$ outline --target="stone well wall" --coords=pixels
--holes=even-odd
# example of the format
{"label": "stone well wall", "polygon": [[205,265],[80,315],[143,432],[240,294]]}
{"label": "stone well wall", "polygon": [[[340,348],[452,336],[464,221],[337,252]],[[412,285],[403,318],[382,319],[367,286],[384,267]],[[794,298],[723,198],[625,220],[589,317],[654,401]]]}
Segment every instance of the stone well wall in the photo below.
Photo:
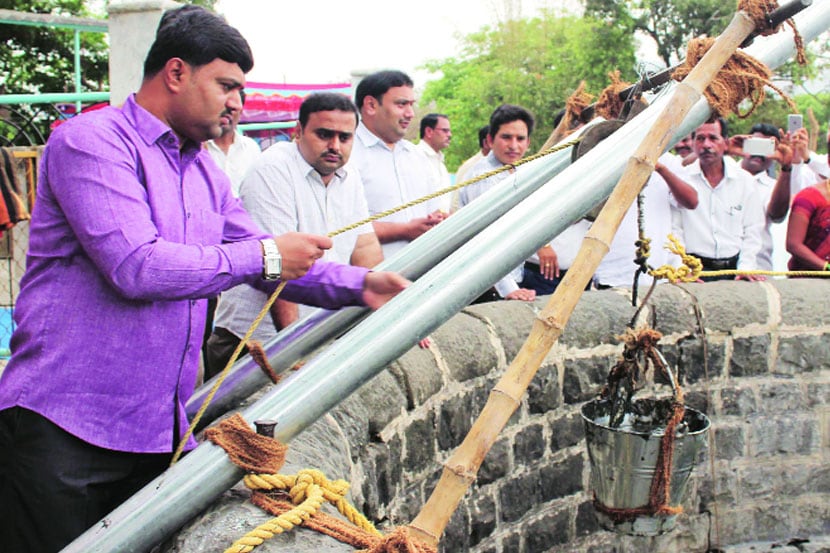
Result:
{"label": "stone well wall", "polygon": [[[598,528],[591,501],[590,471],[579,407],[596,395],[622,348],[614,337],[622,332],[635,312],[624,289],[585,293],[564,333],[539,370],[527,395],[494,445],[441,540],[442,552],[704,552],[715,548],[737,552],[737,544],[759,541],[803,544],[790,551],[815,551],[830,529],[830,280],[800,279],[760,283],[728,282],[658,287],[641,317],[664,334],[660,350],[678,368],[688,405],[707,413],[712,422],[711,443],[694,469],[676,530],[654,538],[624,536]],[[344,478],[352,483],[351,498],[357,508],[383,528],[406,524],[416,515],[437,481],[443,464],[462,441],[508,363],[516,356],[544,299],[534,304],[503,302],[469,307],[434,332],[431,350],[414,348],[292,442],[286,474],[308,467],[320,468],[331,478]],[[237,486],[163,548],[169,552],[221,551],[246,531],[270,518],[245,501],[248,492]],[[350,547],[306,530],[295,530],[260,545],[257,551],[355,551]],[[656,384],[648,391],[667,393],[668,387]]]}

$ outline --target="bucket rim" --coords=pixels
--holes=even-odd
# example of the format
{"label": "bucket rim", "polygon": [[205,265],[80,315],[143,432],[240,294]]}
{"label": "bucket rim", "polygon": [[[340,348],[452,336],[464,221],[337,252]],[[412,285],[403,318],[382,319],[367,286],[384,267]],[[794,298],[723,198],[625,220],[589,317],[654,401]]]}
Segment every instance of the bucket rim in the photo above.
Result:
{"label": "bucket rim", "polygon": [[[644,437],[663,435],[663,433],[657,434],[653,432],[639,431],[631,429],[622,429],[599,423],[586,415],[586,408],[603,403],[607,403],[611,400],[603,399],[593,399],[583,404],[580,409],[580,413],[585,423],[598,428],[611,432],[622,433]],[[702,421],[702,427],[693,431],[684,432],[683,436],[696,436],[707,432],[711,425],[711,422],[707,415],[701,411],[684,405],[684,419],[686,419],[688,413],[692,413]],[[644,399],[654,399],[652,398],[641,398]]]}

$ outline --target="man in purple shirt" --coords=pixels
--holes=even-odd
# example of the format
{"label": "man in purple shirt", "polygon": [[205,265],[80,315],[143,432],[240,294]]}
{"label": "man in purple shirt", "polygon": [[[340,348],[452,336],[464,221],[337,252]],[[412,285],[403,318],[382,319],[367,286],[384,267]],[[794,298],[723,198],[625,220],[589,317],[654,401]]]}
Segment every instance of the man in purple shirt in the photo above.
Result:
{"label": "man in purple shirt", "polygon": [[254,60],[246,40],[218,16],[192,5],[165,13],[147,58],[141,88],[119,108],[112,107],[73,119],[56,130],[44,152],[31,228],[27,266],[15,312],[17,329],[12,339],[12,357],[0,380],[0,539],[4,551],[56,552],[164,470],[187,425],[184,406],[195,386],[207,298],[245,281],[270,293],[280,279],[291,279],[281,297],[328,308],[357,304],[378,307],[405,287],[408,281],[397,274],[316,261],[332,243],[327,237],[295,233],[272,237],[260,232],[231,193],[230,181],[201,147],[202,141],[217,137],[241,105],[240,91]]}

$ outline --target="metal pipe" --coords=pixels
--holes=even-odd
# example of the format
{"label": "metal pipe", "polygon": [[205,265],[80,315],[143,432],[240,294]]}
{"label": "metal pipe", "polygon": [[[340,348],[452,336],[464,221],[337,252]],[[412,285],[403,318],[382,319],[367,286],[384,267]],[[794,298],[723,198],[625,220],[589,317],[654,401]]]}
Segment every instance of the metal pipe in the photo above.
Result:
{"label": "metal pipe", "polygon": [[27,94],[8,94],[0,95],[0,105],[19,104],[30,104],[49,103],[72,102],[80,101],[83,102],[99,102],[108,101],[110,97],[110,92],[84,92],[80,93],[49,93]]}
{"label": "metal pipe", "polygon": [[[572,149],[568,148],[520,166],[514,175],[503,180],[487,192],[486,196],[468,206],[420,237],[396,255],[380,263],[376,269],[397,271],[414,281],[453,252],[464,243],[544,184],[570,164]],[[365,308],[349,308],[336,311],[318,310],[283,330],[263,347],[272,367],[281,372],[348,329],[370,312]],[[227,376],[203,415],[199,428],[239,405],[244,400],[270,382],[268,378],[250,357],[245,357],[237,364]],[[187,413],[190,418],[198,411],[218,377],[215,377],[197,390],[187,403]],[[591,125],[579,129],[580,134]]]}
{"label": "metal pipe", "polygon": [[[246,419],[270,418],[280,421],[276,437],[286,442],[413,345],[417,338],[433,330],[520,261],[609,194],[628,159],[670,97],[665,94],[642,113],[484,231],[308,363],[243,413]],[[205,442],[68,546],[66,552],[144,552],[164,540],[239,480],[243,472],[228,460],[223,450]],[[751,54],[773,67],[793,54],[792,35],[780,33],[757,42],[767,48],[752,48]],[[806,43],[830,26],[830,2],[818,3],[802,13],[797,23]],[[709,117],[710,109],[703,99],[693,107],[674,137],[678,139]]]}

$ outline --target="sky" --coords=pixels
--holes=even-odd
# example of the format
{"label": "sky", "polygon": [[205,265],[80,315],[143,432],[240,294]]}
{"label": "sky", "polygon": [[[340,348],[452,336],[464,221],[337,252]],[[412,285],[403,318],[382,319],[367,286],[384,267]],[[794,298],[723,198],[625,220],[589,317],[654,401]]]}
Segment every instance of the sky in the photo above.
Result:
{"label": "sky", "polygon": [[486,25],[493,25],[510,17],[533,17],[542,8],[556,9],[572,0],[419,0],[415,2],[401,2],[394,0],[307,0],[283,1],[271,0],[219,0],[214,8],[245,36],[254,51],[255,66],[247,76],[249,81],[298,84],[349,83],[352,71],[369,71],[381,69],[400,69],[410,74],[418,88],[431,74],[417,68],[428,60],[452,57],[459,48],[458,37],[474,32]]}

